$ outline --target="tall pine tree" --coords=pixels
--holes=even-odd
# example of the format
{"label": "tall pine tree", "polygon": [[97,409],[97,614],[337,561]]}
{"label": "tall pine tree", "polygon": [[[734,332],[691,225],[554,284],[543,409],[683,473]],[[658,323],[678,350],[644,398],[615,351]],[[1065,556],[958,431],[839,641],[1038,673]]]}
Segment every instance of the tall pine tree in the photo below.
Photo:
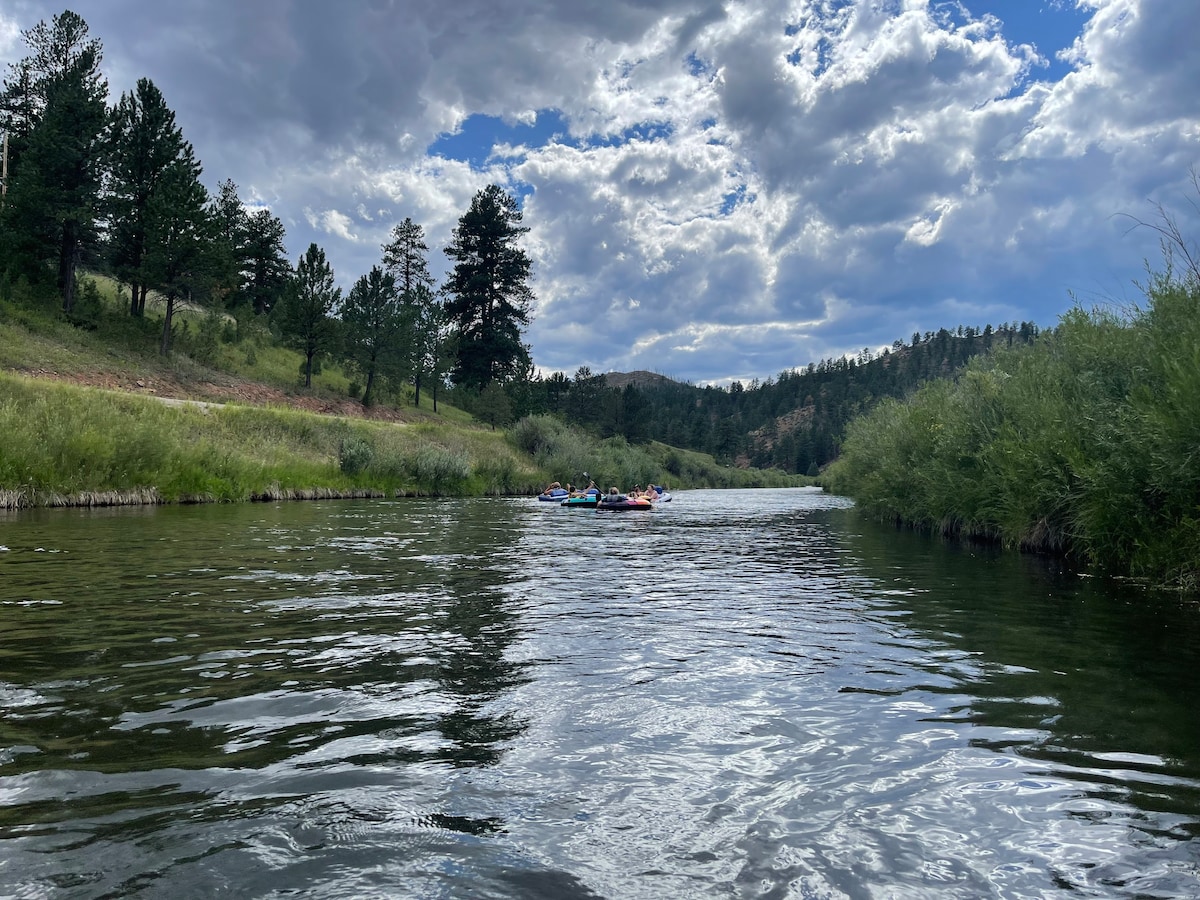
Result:
{"label": "tall pine tree", "polygon": [[284,244],[285,229],[280,219],[272,215],[268,209],[261,209],[247,216],[245,224],[245,240],[242,251],[243,273],[243,296],[249,303],[256,314],[268,314],[287,287],[292,273]]}
{"label": "tall pine tree", "polygon": [[515,199],[494,183],[476,194],[468,210],[460,219],[445,254],[455,263],[446,284],[448,317],[456,333],[458,357],[451,375],[456,384],[479,390],[492,381],[505,382],[528,370],[531,361],[528,349],[522,342],[522,327],[528,324],[533,295],[528,283],[531,276],[531,261],[517,242],[529,229],[521,225],[522,215]]}
{"label": "tall pine tree", "polygon": [[201,167],[193,158],[190,145],[185,145],[185,153],[168,165],[150,199],[147,218],[147,251],[143,268],[145,283],[162,294],[166,305],[160,348],[162,355],[170,353],[172,323],[176,302],[181,298],[192,299],[205,290],[210,280],[209,252],[211,247],[212,230],[207,210],[208,196],[199,179]]}
{"label": "tall pine tree", "polygon": [[402,367],[402,318],[394,278],[376,265],[355,283],[348,294],[342,310],[342,319],[345,331],[345,353],[352,365],[366,380],[362,401],[364,406],[370,406],[374,403],[378,382],[391,380]]}
{"label": "tall pine tree", "polygon": [[162,205],[154,200],[171,165],[189,158],[191,150],[158,88],[147,78],[138,81],[135,91],[122,95],[112,112],[109,133],[110,148],[106,198],[109,221],[109,259],[115,274],[131,288],[130,314],[140,317],[144,314],[148,286],[146,269],[148,234],[157,227],[148,220],[153,210],[162,210]]}
{"label": "tall pine tree", "polygon": [[245,264],[249,217],[239,196],[237,185],[229,178],[219,184],[217,191],[210,199],[208,209],[213,231],[213,244],[211,249],[213,273],[213,289],[219,300],[227,308],[236,308],[241,297],[244,282],[243,271]]}
{"label": "tall pine tree", "polygon": [[33,53],[10,67],[0,99],[0,124],[13,135],[10,151],[10,182],[0,222],[7,267],[37,276],[47,268],[54,271],[64,311],[70,312],[74,304],[76,270],[84,250],[95,242],[103,157],[103,136],[107,118],[107,83],[100,73],[101,43],[88,37],[88,26],[76,13],[66,11],[22,34]]}
{"label": "tall pine tree", "polygon": [[334,273],[322,249],[313,242],[298,262],[290,288],[272,313],[285,342],[305,356],[305,388],[311,388],[314,362],[319,356],[332,350],[337,336],[336,321],[333,317],[341,298],[341,290],[334,285]]}
{"label": "tall pine tree", "polygon": [[438,354],[437,344],[442,338],[444,317],[436,302],[433,277],[429,274],[426,256],[429,248],[425,243],[422,226],[407,218],[393,228],[390,241],[383,246],[384,268],[395,280],[400,295],[401,311],[407,336],[406,347],[406,368],[410,371],[415,393],[415,404],[419,406],[422,378],[432,376],[437,366]]}

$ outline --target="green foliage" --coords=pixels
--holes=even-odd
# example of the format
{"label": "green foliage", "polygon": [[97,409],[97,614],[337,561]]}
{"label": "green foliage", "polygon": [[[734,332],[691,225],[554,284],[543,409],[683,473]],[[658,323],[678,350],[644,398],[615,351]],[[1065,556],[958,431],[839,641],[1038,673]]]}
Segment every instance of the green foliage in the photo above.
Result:
{"label": "green foliage", "polygon": [[1195,465],[1200,439],[1200,288],[1168,279],[1151,285],[1148,309],[1122,314],[1074,309],[1035,345],[1007,350],[973,362],[960,380],[932,382],[905,402],[887,401],[849,425],[842,456],[822,477],[827,489],[852,496],[874,515],[944,532],[994,538],[1008,545],[1074,555],[1103,570],[1195,586],[1200,575],[1200,466]]}
{"label": "green foliage", "polygon": [[522,327],[528,323],[533,294],[528,284],[531,272],[531,259],[516,243],[529,229],[521,225],[522,213],[515,199],[493,183],[477,193],[456,227],[451,242],[444,252],[455,263],[444,288],[449,297],[445,310],[457,337],[457,355],[452,374],[455,383],[479,390],[492,381],[506,382],[526,371],[530,364],[529,350],[521,343]]}
{"label": "green foliage", "polygon": [[94,280],[89,278],[77,278],[77,286],[75,292],[75,300],[71,310],[67,314],[67,320],[77,327],[89,330],[94,330],[98,327],[104,311],[104,303]]}
{"label": "green foliage", "polygon": [[54,17],[51,24],[42,22],[23,34],[31,54],[10,66],[11,78],[5,80],[0,102],[0,127],[13,134],[8,193],[0,217],[0,251],[8,271],[37,279],[54,270],[64,312],[70,313],[74,304],[77,261],[96,241],[96,211],[101,188],[103,135],[107,117],[107,84],[100,73],[101,43],[88,37],[88,26],[78,15],[68,10]]}
{"label": "green foliage", "polygon": [[136,316],[144,315],[150,278],[145,268],[153,232],[158,227],[150,218],[163,211],[163,203],[154,201],[156,193],[163,188],[168,167],[191,156],[191,151],[161,93],[149,79],[140,78],[133,92],[123,94],[110,115],[105,206],[110,224],[108,259],[116,275],[131,287],[131,313]]}
{"label": "green foliage", "polygon": [[497,425],[506,425],[511,421],[512,415],[511,403],[503,387],[496,382],[489,382],[479,394],[472,406],[477,418],[495,430]]}
{"label": "green foliage", "polygon": [[257,315],[268,314],[286,291],[292,271],[284,244],[285,230],[282,221],[267,209],[260,209],[245,217],[240,224],[243,230],[233,238],[237,241],[235,253],[242,269],[241,292],[233,300],[238,305],[246,304]]}
{"label": "green foliage", "polygon": [[363,489],[386,492],[463,495],[533,491],[542,474],[509,446],[499,434],[447,425],[404,427],[275,409],[230,406],[225,408],[171,407],[151,398],[46,383],[0,374],[0,427],[6,435],[0,446],[0,495],[31,503],[103,493],[171,502],[185,500],[245,500],[257,495],[313,489],[340,491]]}
{"label": "green foliage", "polygon": [[463,484],[470,476],[472,472],[471,462],[466,453],[460,450],[453,450],[429,444],[425,444],[419,448],[411,462],[411,473],[417,484],[436,494],[444,493]]}
{"label": "green foliage", "polygon": [[1037,338],[1038,328],[1029,322],[996,327],[962,327],[915,334],[910,347],[899,341],[877,355],[866,349],[853,357],[825,360],[760,383],[734,384],[727,389],[711,386],[700,388],[646,372],[632,373],[627,384],[621,376],[598,375],[581,366],[572,379],[561,373],[521,379],[505,384],[516,416],[553,414],[604,438],[620,434],[635,445],[654,440],[712,455],[723,464],[810,473],[836,458],[847,422],[885,397],[904,398],[928,380],[961,372],[969,359],[1002,348],[1025,345]]}
{"label": "green foliage", "polygon": [[334,274],[322,249],[313,242],[298,263],[290,285],[274,311],[273,318],[278,325],[285,344],[299,351],[304,357],[303,373],[305,388],[312,388],[312,376],[318,372],[320,355],[334,351],[339,334],[336,321],[333,317],[340,300],[341,292],[334,284]]}
{"label": "green foliage", "polygon": [[693,487],[743,487],[792,486],[811,483],[806,479],[790,476],[779,470],[751,470],[719,465],[709,455],[678,449],[659,443],[632,445],[619,435],[599,442],[581,429],[569,426],[552,415],[524,417],[509,430],[509,439],[516,448],[530,455],[545,474],[545,481],[586,483],[584,472],[604,490],[614,485],[626,490],[634,485],[651,483]]}
{"label": "green foliage", "polygon": [[362,438],[357,436],[344,438],[339,447],[339,468],[344,473],[354,475],[363,472],[371,464],[374,454],[371,445]]}
{"label": "green foliage", "polygon": [[394,278],[376,265],[369,274],[359,278],[349,292],[342,311],[346,356],[356,372],[365,377],[365,386],[362,397],[363,406],[370,406],[375,401],[377,387],[380,382],[393,381],[402,374],[403,363],[401,331],[403,323]]}

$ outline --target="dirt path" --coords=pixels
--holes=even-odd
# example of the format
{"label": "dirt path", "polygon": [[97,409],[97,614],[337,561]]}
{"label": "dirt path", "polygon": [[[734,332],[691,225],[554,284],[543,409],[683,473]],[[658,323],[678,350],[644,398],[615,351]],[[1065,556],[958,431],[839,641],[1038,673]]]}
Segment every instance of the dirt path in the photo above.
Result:
{"label": "dirt path", "polygon": [[281,406],[315,413],[402,423],[422,417],[415,411],[383,406],[363,407],[361,403],[350,399],[303,393],[301,388],[294,392],[225,375],[208,381],[186,382],[167,375],[141,376],[110,372],[74,373],[60,373],[48,370],[26,369],[19,372],[28,376],[114,391],[150,396],[172,405],[191,403],[216,406],[232,403],[255,406]]}

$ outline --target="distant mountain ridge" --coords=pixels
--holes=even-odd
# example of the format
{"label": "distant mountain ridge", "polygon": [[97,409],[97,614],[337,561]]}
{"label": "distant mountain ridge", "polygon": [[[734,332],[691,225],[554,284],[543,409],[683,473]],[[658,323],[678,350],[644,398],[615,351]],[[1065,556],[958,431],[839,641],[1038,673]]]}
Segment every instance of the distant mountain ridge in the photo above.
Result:
{"label": "distant mountain ridge", "polygon": [[684,383],[660,374],[644,370],[638,370],[630,373],[614,372],[607,373],[603,376],[606,387],[622,390],[628,385],[632,384],[636,388],[641,389],[683,385]]}

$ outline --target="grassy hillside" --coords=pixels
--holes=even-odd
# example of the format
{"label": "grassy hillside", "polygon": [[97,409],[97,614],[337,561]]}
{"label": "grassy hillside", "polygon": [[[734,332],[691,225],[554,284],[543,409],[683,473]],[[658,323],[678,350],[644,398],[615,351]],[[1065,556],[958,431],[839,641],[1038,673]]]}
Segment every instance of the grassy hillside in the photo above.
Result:
{"label": "grassy hillside", "polygon": [[[164,358],[156,352],[162,313],[150,301],[144,321],[130,318],[116,284],[96,278],[83,324],[67,322],[49,306],[0,298],[0,503],[0,507],[214,501],[364,495],[523,495],[535,493],[549,481],[578,481],[586,470],[607,484],[666,483],[679,487],[793,483],[783,474],[731,471],[707,457],[660,445],[632,446],[621,439],[599,442],[560,423],[518,423],[511,434],[486,428],[464,412],[439,401],[436,414],[427,390],[416,407],[408,385],[367,411],[352,397],[351,376],[335,365],[324,368],[309,391],[301,387],[299,354],[279,346],[261,322],[240,323],[196,309],[176,312],[175,352]],[[558,453],[522,444],[521,434],[554,432]]]}

